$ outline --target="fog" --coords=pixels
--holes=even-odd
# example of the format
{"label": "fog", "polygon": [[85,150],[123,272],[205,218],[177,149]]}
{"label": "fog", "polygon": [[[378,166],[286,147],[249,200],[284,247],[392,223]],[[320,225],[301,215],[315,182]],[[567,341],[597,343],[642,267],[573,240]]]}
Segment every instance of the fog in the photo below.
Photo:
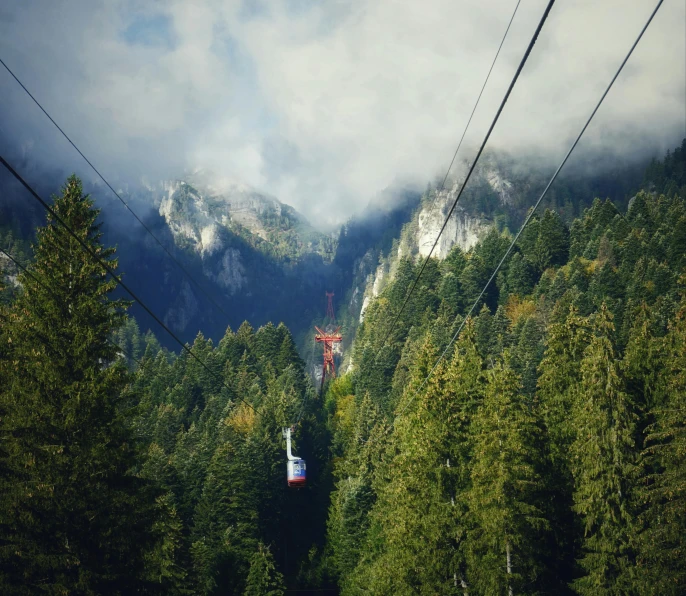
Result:
{"label": "fog", "polygon": [[[0,56],[105,176],[120,184],[180,176],[188,168],[205,167],[246,183],[295,207],[319,226],[330,226],[356,213],[384,188],[400,184],[423,186],[445,172],[517,0],[382,0],[314,1],[124,0],[38,0],[3,4],[0,10]],[[654,7],[655,0],[580,0],[556,3],[488,146],[551,166],[561,159]],[[605,163],[661,153],[679,143],[686,133],[686,9],[683,2],[666,1],[579,146],[578,164],[602,154]],[[48,166],[94,176],[6,71],[0,67],[0,150],[22,158],[22,168]],[[547,3],[543,0],[522,1],[458,160],[470,159],[482,139]]]}

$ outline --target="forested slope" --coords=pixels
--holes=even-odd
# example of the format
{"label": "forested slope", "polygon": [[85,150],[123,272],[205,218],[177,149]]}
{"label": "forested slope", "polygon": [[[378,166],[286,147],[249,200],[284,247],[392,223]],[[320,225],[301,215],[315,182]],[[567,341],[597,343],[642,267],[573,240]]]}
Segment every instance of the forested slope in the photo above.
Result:
{"label": "forested slope", "polygon": [[[7,245],[27,267],[0,303],[0,591],[4,594],[271,594],[312,590],[349,594],[681,594],[685,592],[686,468],[686,217],[684,172],[686,145],[649,167],[643,190],[623,208],[597,198],[581,217],[568,222],[553,209],[534,217],[471,320],[463,320],[512,238],[495,227],[466,253],[456,246],[444,260],[431,260],[397,324],[392,326],[420,265],[414,258],[401,259],[394,278],[369,305],[354,340],[350,373],[327,384],[324,396],[316,395],[290,332],[283,324],[229,329],[216,344],[199,334],[187,351],[170,352],[149,332],[142,334],[100,266],[52,219],[39,231],[33,249],[9,239]],[[69,178],[54,208],[94,252],[116,269],[115,251],[103,244],[100,215],[76,178]],[[308,487],[296,490],[286,488],[283,426],[295,425],[295,453],[307,460]],[[19,272],[3,259],[11,277]],[[464,322],[455,344],[448,343]]]}
{"label": "forested slope", "polygon": [[[75,232],[72,238],[53,217],[38,232],[33,258],[0,308],[0,591],[4,594],[135,594],[283,594],[284,587],[321,583],[312,573],[323,546],[328,498],[327,439],[320,405],[288,328],[269,324],[255,331],[246,322],[235,333],[229,329],[216,347],[201,335],[180,356],[166,350],[150,332],[142,336],[135,321],[126,317],[127,302],[111,299],[116,283],[107,279],[103,267],[80,248],[76,236],[116,271],[115,249],[103,247],[98,212],[77,178],[71,176],[53,205],[56,213]],[[307,460],[310,479],[307,489],[287,490],[282,427],[295,425],[295,451]]]}
{"label": "forested slope", "polygon": [[[165,502],[178,518],[174,564],[179,566],[192,593],[242,593],[253,554],[268,552],[291,585],[307,582],[308,557],[323,545],[328,490],[326,464],[326,436],[321,419],[321,408],[287,327],[268,324],[255,332],[246,322],[235,333],[229,329],[216,347],[200,334],[190,348],[217,376],[213,376],[198,362],[184,353],[177,358],[148,346],[136,370],[130,389],[139,405],[134,430],[148,451],[140,473],[165,490]],[[280,429],[298,422],[294,451],[308,462],[309,487],[301,490],[288,489],[285,482],[285,451]],[[137,345],[137,328],[133,327],[128,342]]]}
{"label": "forested slope", "polygon": [[611,201],[598,199],[568,226],[556,212],[548,210],[533,219],[476,312],[427,381],[427,377],[512,239],[494,229],[466,254],[456,246],[444,261],[431,260],[396,326],[391,326],[421,265],[408,259],[401,262],[394,280],[369,307],[355,341],[352,372],[331,384],[325,400],[332,428],[335,484],[328,520],[328,553],[344,594],[524,594],[547,593],[610,594],[682,594],[686,589],[686,565],[683,560],[686,519],[685,461],[686,429],[686,210],[683,183],[684,147],[649,168],[644,188],[622,212]]}

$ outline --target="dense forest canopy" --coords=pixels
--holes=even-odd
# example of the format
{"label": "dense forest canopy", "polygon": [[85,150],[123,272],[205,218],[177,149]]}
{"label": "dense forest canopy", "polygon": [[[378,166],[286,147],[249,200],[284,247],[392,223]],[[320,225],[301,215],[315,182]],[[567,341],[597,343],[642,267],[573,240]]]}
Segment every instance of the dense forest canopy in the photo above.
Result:
{"label": "dense forest canopy", "polygon": [[[683,594],[686,590],[686,276],[686,143],[649,167],[641,191],[622,204],[588,196],[586,210],[575,220],[551,208],[536,214],[471,319],[463,320],[512,239],[506,228],[493,227],[468,253],[455,246],[445,260],[430,260],[398,323],[390,328],[420,267],[413,258],[402,259],[392,282],[370,304],[353,342],[350,370],[317,394],[290,332],[282,323],[253,328],[246,322],[214,343],[199,333],[187,352],[172,353],[150,331],[142,333],[100,266],[52,218],[39,230],[33,247],[3,229],[2,246],[28,269],[23,273],[7,260],[0,309],[0,589],[3,594],[217,594],[276,595],[307,590],[346,594]],[[117,268],[115,250],[103,245],[98,213],[78,179],[71,177],[54,203],[55,211],[95,253]],[[286,486],[282,427],[295,425],[295,451],[307,461],[308,487],[295,490]]]}
{"label": "dense forest canopy", "polygon": [[686,501],[684,448],[686,435],[686,208],[683,178],[686,144],[647,170],[645,186],[622,212],[611,201],[598,199],[569,225],[552,209],[535,216],[500,273],[447,355],[426,379],[510,243],[510,237],[493,229],[467,254],[456,246],[444,261],[430,261],[396,326],[392,326],[421,264],[409,259],[400,262],[395,279],[368,308],[355,340],[351,374],[332,383],[325,402],[331,414],[335,485],[328,524],[328,548],[342,593],[413,594],[682,594],[686,589],[686,567],[683,560]]}

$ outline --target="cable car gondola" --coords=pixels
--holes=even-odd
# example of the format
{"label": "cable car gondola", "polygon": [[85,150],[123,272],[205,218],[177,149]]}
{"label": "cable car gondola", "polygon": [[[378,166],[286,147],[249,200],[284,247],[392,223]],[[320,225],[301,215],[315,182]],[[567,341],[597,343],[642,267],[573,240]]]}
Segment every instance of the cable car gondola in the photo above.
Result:
{"label": "cable car gondola", "polygon": [[291,428],[282,428],[283,437],[286,438],[287,446],[287,482],[289,487],[303,487],[306,483],[306,462],[304,460],[292,455],[291,448]]}

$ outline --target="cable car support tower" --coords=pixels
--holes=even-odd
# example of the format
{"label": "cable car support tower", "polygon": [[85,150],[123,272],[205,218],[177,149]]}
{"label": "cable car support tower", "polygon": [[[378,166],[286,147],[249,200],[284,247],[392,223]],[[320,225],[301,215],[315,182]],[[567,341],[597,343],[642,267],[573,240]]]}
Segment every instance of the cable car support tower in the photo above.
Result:
{"label": "cable car support tower", "polygon": [[333,306],[333,292],[325,292],[328,300],[327,309],[327,316],[328,322],[324,331],[315,325],[316,332],[315,337],[315,342],[323,344],[323,365],[320,389],[320,395],[323,389],[326,377],[335,378],[334,348],[334,344],[342,342],[342,336],[340,333],[340,326],[335,326],[335,316]]}

